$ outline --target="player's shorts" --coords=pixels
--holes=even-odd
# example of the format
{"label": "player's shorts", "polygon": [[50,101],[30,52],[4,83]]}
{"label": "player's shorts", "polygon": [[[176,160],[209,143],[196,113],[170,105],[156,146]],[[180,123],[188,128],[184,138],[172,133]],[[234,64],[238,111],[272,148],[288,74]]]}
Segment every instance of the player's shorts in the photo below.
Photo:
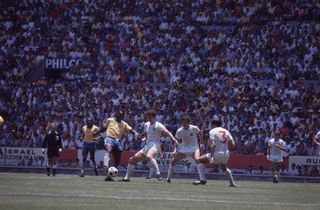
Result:
{"label": "player's shorts", "polygon": [[151,149],[157,150],[156,151],[157,154],[160,150],[160,145],[150,142],[152,143],[147,143],[144,147],[144,148],[140,150],[141,153],[145,155],[147,155],[148,151]]}
{"label": "player's shorts", "polygon": [[59,150],[58,149],[54,150],[50,150],[48,149],[47,153],[47,157],[50,158],[59,157]]}
{"label": "player's shorts", "polygon": [[106,136],[104,140],[105,145],[109,144],[112,145],[114,150],[123,151],[123,146],[121,141],[115,138],[108,136]]}
{"label": "player's shorts", "polygon": [[[215,153],[213,156],[214,164],[222,164],[226,165],[228,163],[229,157],[229,153]],[[207,156],[209,159],[213,157],[212,156],[211,153],[208,153]]]}
{"label": "player's shorts", "polygon": [[269,160],[269,161],[279,163],[283,162],[283,160],[282,156],[274,156],[270,155]]}
{"label": "player's shorts", "polygon": [[193,146],[179,145],[178,149],[177,150],[178,153],[182,153],[186,155],[187,156],[192,156],[199,147],[197,146]]}
{"label": "player's shorts", "polygon": [[87,152],[87,151],[91,152],[91,153],[96,151],[96,143],[94,142],[90,143],[86,142],[83,142],[82,152],[83,150],[83,152]]}

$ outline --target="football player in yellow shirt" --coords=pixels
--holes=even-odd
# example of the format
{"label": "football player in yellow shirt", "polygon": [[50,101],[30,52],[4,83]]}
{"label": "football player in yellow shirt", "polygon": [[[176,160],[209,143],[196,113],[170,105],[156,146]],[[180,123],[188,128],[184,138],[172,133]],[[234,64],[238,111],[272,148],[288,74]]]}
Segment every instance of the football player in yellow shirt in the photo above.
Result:
{"label": "football player in yellow shirt", "polygon": [[[109,118],[105,120],[103,127],[99,131],[94,134],[97,135],[105,131],[106,131],[106,136],[104,140],[106,151],[106,153],[104,157],[104,165],[108,170],[110,158],[110,154],[112,151],[114,163],[113,166],[117,168],[120,164],[121,154],[123,150],[123,146],[121,141],[120,140],[125,132],[130,132],[134,134],[134,138],[137,138],[139,134],[129,125],[124,120],[123,122],[124,116],[125,116],[123,111],[120,110],[115,113],[115,117]],[[114,181],[107,173],[107,178],[106,176],[105,181]]]}
{"label": "football player in yellow shirt", "polygon": [[82,127],[82,138],[81,140],[83,141],[82,154],[82,167],[81,172],[79,175],[80,177],[84,177],[84,173],[85,169],[86,161],[88,154],[89,152],[90,154],[90,160],[91,160],[94,167],[95,176],[96,175],[98,175],[98,172],[95,159],[96,143],[97,136],[96,138],[93,134],[100,130],[99,129],[96,125],[93,124],[93,120],[92,118],[88,118],[87,120],[87,124],[86,125]]}

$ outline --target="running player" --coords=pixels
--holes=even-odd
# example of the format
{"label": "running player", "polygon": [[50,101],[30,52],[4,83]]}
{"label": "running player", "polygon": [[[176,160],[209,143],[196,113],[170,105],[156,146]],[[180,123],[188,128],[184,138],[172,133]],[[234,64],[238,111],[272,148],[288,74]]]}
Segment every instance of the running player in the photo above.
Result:
{"label": "running player", "polygon": [[[124,132],[132,132],[134,135],[135,139],[137,138],[139,134],[130,126],[124,120],[123,122],[124,116],[124,112],[120,110],[116,112],[115,117],[111,118],[108,118],[105,122],[103,128],[102,128],[93,135],[95,136],[105,131],[106,131],[106,136],[104,140],[105,144],[106,152],[104,158],[104,167],[105,165],[107,172],[108,170],[110,158],[110,154],[112,151],[114,163],[114,167],[118,167],[120,163],[121,155],[123,148],[122,142],[120,140],[122,137]],[[115,181],[107,174],[105,181]]]}
{"label": "running player", "polygon": [[[171,155],[172,158],[169,167],[167,178],[167,182],[171,183],[171,177],[177,162],[189,156],[190,156],[196,161],[197,165],[197,167],[200,179],[201,180],[202,180],[204,184],[206,182],[205,177],[205,166],[203,163],[199,162],[198,161],[200,157],[200,153],[203,151],[204,143],[203,137],[202,133],[198,127],[193,125],[189,124],[190,121],[189,116],[183,116],[182,119],[182,124],[183,126],[177,130],[176,134],[176,138],[179,142],[179,145],[177,151],[173,152]],[[200,143],[200,149],[199,147],[198,138]]]}
{"label": "running player", "polygon": [[283,162],[282,151],[286,151],[286,146],[285,142],[281,139],[280,138],[280,132],[281,131],[277,130],[275,132],[275,138],[270,139],[268,143],[267,154],[267,159],[271,162],[272,166],[273,178],[273,183],[277,183],[279,182],[280,174],[280,169],[282,165]]}
{"label": "running player", "polygon": [[127,182],[131,181],[130,180],[131,175],[137,163],[146,159],[149,161],[153,169],[156,173],[156,176],[159,181],[163,180],[162,179],[159,168],[157,162],[155,158],[158,152],[160,152],[160,138],[162,134],[164,134],[170,137],[177,147],[178,143],[174,136],[173,136],[171,132],[168,131],[164,125],[157,121],[156,120],[156,112],[153,108],[147,112],[148,121],[144,125],[144,130],[146,141],[144,148],[139,151],[129,159],[129,163],[127,168],[127,172],[125,176],[122,180],[122,181]]}
{"label": "running player", "polygon": [[48,159],[47,166],[47,176],[50,176],[50,168],[52,168],[52,175],[54,176],[56,175],[57,161],[59,154],[62,150],[62,143],[61,138],[57,131],[57,124],[55,123],[53,123],[48,127],[49,129],[46,135],[45,136],[43,143],[43,147],[42,152],[45,153],[45,148],[47,148],[47,155]]}
{"label": "running player", "polygon": [[93,120],[92,118],[88,118],[87,121],[87,125],[83,126],[82,130],[82,134],[83,136],[81,140],[83,139],[82,156],[83,160],[82,163],[82,167],[81,171],[79,175],[80,177],[84,177],[85,169],[85,164],[88,154],[89,152],[90,154],[90,159],[94,167],[95,176],[96,175],[98,175],[98,172],[95,159],[96,143],[96,141],[97,137],[94,137],[93,134],[100,130],[99,129],[96,125],[93,124]]}
{"label": "running player", "polygon": [[[200,157],[199,162],[208,163],[218,164],[224,173],[230,184],[229,186],[232,187],[236,187],[231,171],[227,166],[229,159],[229,150],[234,149],[235,145],[233,138],[229,132],[229,131],[221,127],[222,124],[220,119],[218,116],[214,116],[212,123],[213,128],[209,132],[209,138],[210,138],[208,142],[211,152]],[[198,180],[193,183],[195,185],[203,185],[207,182],[204,180]]]}

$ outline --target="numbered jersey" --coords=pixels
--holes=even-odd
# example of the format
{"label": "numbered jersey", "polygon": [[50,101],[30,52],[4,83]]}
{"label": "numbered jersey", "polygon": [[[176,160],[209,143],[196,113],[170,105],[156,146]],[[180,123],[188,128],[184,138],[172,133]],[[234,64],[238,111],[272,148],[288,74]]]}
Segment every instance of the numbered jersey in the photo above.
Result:
{"label": "numbered jersey", "polygon": [[209,134],[210,140],[211,140],[215,142],[215,149],[214,153],[229,153],[228,142],[232,140],[233,140],[233,138],[229,132],[225,129],[221,127],[217,127],[215,128],[210,130]]}

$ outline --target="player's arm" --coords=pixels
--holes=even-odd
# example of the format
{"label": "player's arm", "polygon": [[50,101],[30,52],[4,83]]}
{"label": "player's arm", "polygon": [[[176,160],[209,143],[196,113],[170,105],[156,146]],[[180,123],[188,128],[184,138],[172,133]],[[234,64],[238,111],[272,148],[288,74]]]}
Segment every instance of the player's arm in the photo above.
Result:
{"label": "player's arm", "polygon": [[282,151],[286,151],[287,149],[285,145],[279,143],[279,144],[276,145],[276,147]]}
{"label": "player's arm", "polygon": [[170,137],[172,141],[176,146],[176,149],[178,145],[178,141],[173,135],[170,131],[165,128],[163,131],[163,132],[166,136]]}
{"label": "player's arm", "polygon": [[197,135],[197,136],[199,140],[199,145],[200,155],[204,150],[204,145],[205,143],[202,132],[200,131]]}
{"label": "player's arm", "polygon": [[235,151],[235,145],[236,147],[235,142],[234,140],[231,136],[228,142],[228,146],[229,150],[233,151],[234,149]]}
{"label": "player's arm", "polygon": [[48,136],[47,134],[46,134],[42,144],[42,152],[44,153],[45,152],[45,148],[47,148]]}
{"label": "player's arm", "polygon": [[138,139],[139,135],[139,133],[133,129],[131,129],[128,131],[134,135],[134,139]]}
{"label": "player's arm", "polygon": [[59,136],[59,140],[58,144],[59,152],[63,151],[62,150],[62,139],[60,135]]}
{"label": "player's arm", "polygon": [[214,140],[213,139],[209,139],[208,144],[209,149],[211,153],[214,153],[215,147],[216,145]]}

